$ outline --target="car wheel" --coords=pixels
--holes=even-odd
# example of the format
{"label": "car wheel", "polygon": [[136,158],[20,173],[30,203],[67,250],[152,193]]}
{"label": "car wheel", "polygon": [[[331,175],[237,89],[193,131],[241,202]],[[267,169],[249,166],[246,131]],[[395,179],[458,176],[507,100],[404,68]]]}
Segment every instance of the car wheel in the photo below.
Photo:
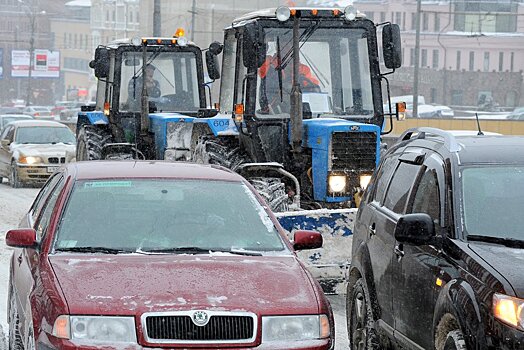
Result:
{"label": "car wheel", "polygon": [[464,336],[461,330],[456,329],[449,332],[446,337],[446,341],[445,341],[443,350],[467,350],[466,344],[464,338]]}
{"label": "car wheel", "polygon": [[20,322],[15,300],[15,296],[11,295],[10,317],[9,328],[9,337],[8,342],[9,346],[9,350],[23,350],[24,348],[22,338],[20,332]]}
{"label": "car wheel", "polygon": [[9,180],[11,187],[15,188],[19,188],[21,187],[21,183],[18,174],[17,167],[15,162],[12,162],[11,164],[11,168]]}
{"label": "car wheel", "polygon": [[362,279],[359,279],[355,284],[351,294],[349,295],[347,308],[348,312],[348,335],[351,349],[356,350],[366,350],[379,349],[378,338],[374,328],[374,321],[369,293]]}

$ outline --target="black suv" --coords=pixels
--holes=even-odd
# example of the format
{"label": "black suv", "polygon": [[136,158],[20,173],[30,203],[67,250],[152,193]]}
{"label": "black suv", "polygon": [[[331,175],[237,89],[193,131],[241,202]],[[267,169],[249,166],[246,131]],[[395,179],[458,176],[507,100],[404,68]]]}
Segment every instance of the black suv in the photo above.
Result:
{"label": "black suv", "polygon": [[451,132],[430,128],[419,128],[407,130],[385,155],[362,199],[355,222],[347,301],[348,329],[351,349],[524,349],[524,137],[479,135],[475,132]]}

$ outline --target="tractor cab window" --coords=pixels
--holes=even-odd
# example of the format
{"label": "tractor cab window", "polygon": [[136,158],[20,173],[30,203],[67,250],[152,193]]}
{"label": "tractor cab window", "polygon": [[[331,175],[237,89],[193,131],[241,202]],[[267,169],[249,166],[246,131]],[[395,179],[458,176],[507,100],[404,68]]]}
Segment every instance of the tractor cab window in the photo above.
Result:
{"label": "tractor cab window", "polygon": [[149,53],[145,68],[143,68],[141,52],[124,52],[122,56],[121,75],[121,85],[119,103],[121,111],[137,112],[141,111],[142,92],[147,93],[149,102],[158,112],[198,111],[200,105],[196,58],[195,54],[190,52],[176,52]]}
{"label": "tractor cab window", "polygon": [[[310,27],[300,29],[300,61],[298,82],[301,86],[304,111],[310,111],[313,117],[345,115],[373,116],[373,102],[371,84],[368,45],[364,30],[344,28],[336,30]],[[258,70],[257,96],[256,111],[258,117],[288,116],[290,112],[290,97],[293,79],[292,28],[266,28],[265,37],[267,50],[265,61]]]}

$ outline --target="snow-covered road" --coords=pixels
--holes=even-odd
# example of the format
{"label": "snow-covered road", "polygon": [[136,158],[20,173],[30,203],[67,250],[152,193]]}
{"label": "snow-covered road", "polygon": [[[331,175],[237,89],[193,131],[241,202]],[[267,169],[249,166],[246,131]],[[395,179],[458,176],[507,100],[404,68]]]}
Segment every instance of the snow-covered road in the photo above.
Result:
{"label": "snow-covered road", "polygon": [[[16,189],[11,189],[4,178],[4,183],[0,184],[0,350],[4,349],[5,345],[3,341],[2,332],[7,333],[8,326],[6,313],[7,307],[7,296],[9,277],[9,262],[12,251],[13,250],[5,245],[5,234],[8,229],[17,227],[19,222],[32,203],[37,194],[39,189],[32,188]],[[335,315],[336,337],[336,350],[349,349],[346,329],[345,310],[345,301],[344,296],[329,296]]]}

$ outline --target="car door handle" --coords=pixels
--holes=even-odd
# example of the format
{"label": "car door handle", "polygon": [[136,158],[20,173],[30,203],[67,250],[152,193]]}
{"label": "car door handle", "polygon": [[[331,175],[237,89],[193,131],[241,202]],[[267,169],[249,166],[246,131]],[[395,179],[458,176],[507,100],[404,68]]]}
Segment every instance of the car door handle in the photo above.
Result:
{"label": "car door handle", "polygon": [[374,222],[373,224],[368,227],[368,231],[370,236],[371,237],[375,235],[376,235],[376,230]]}
{"label": "car door handle", "polygon": [[20,256],[18,256],[17,260],[19,265],[21,265],[23,259],[21,254]]}
{"label": "car door handle", "polygon": [[395,253],[398,257],[399,261],[402,257],[404,257],[405,254],[403,250],[403,246],[399,244],[400,245],[396,245],[394,249]]}

